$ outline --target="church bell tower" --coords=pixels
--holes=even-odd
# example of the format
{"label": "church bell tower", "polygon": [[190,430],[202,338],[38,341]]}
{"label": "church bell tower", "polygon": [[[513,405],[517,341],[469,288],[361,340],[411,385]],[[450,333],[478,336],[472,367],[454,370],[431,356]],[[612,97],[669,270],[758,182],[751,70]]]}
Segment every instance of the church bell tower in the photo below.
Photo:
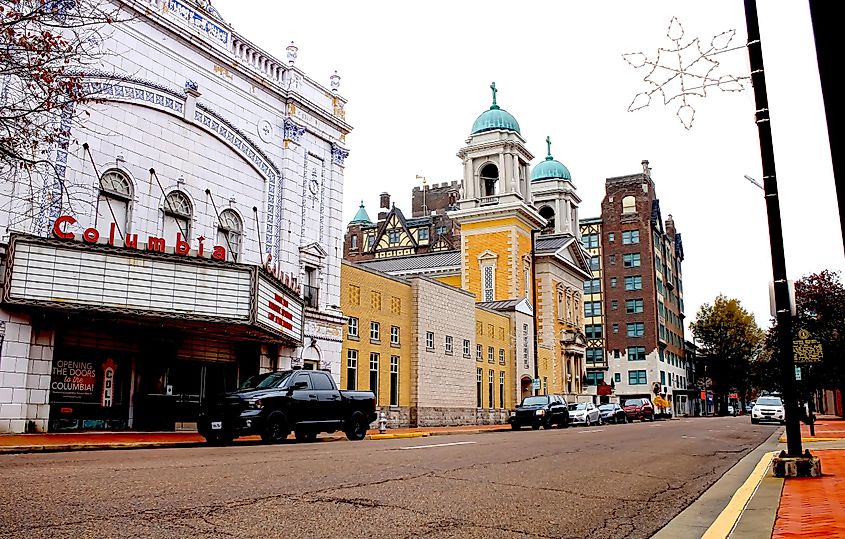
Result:
{"label": "church bell tower", "polygon": [[448,214],[461,225],[462,287],[476,295],[478,302],[530,298],[531,286],[531,230],[542,229],[547,221],[534,209],[529,178],[529,164],[533,157],[526,147],[518,122],[511,114],[498,106],[496,85],[491,83],[492,105],[475,120],[465,146],[457,154],[463,164],[462,196],[458,203],[458,209]]}

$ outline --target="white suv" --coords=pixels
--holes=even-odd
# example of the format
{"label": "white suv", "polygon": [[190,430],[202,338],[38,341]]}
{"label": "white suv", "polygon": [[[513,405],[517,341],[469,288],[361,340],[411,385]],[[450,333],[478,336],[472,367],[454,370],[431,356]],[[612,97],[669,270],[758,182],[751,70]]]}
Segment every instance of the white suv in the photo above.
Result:
{"label": "white suv", "polygon": [[751,413],[751,421],[754,425],[763,421],[776,421],[782,424],[785,424],[785,413],[783,403],[780,397],[772,396],[762,396],[757,399]]}

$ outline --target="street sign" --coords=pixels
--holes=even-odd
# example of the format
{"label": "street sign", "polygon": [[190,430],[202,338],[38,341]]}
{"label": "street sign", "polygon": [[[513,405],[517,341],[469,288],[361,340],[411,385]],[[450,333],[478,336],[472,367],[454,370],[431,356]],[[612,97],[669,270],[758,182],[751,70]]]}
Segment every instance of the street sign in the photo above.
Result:
{"label": "street sign", "polygon": [[535,378],[533,381],[532,385],[533,389],[540,389],[541,387],[541,382],[539,378]]}
{"label": "street sign", "polygon": [[796,366],[795,369],[795,377],[796,381],[801,381],[802,379],[801,367],[800,366]]}
{"label": "street sign", "polygon": [[[795,317],[796,314],[796,307],[795,296],[794,281],[788,280],[787,282],[788,286],[789,298],[790,314]],[[777,310],[775,305],[774,282],[769,282],[770,311],[771,317],[777,317]]]}
{"label": "street sign", "polygon": [[798,338],[793,341],[793,352],[795,363],[817,363],[821,361],[823,356],[823,351],[821,343],[816,340],[811,338],[811,334],[805,329],[798,330]]}

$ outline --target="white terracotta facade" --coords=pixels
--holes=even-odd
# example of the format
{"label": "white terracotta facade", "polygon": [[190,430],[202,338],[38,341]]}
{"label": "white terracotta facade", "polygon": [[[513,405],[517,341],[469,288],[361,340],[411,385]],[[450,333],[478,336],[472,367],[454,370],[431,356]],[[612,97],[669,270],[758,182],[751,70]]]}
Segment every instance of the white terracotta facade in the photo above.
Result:
{"label": "white terracotta facade", "polygon": [[[240,362],[255,362],[238,373],[296,366],[329,369],[338,381],[344,319],[340,311],[341,219],[346,136],[352,128],[345,122],[345,100],[337,94],[338,79],[319,84],[295,66],[295,56],[282,62],[238,35],[209,6],[184,0],[125,0],[118,4],[133,19],[108,30],[106,65],[86,71],[85,88],[96,93],[99,104],[79,106],[71,112],[84,122],[72,129],[70,138],[49,151],[59,177],[48,179],[34,201],[18,183],[0,181],[0,235],[5,278],[8,279],[8,243],[14,235],[53,236],[53,224],[61,214],[75,218],[61,227],[78,241],[89,226],[100,231],[97,249],[108,242],[109,224],[100,177],[111,171],[128,180],[129,193],[119,217],[116,248],[124,246],[120,236],[137,234],[140,251],[151,235],[167,240],[165,256],[174,250],[171,193],[178,192],[188,209],[186,238],[191,256],[208,257],[197,253],[202,237],[206,248],[223,242],[230,263],[267,267],[290,286],[295,278],[306,297],[300,342],[263,342],[261,335],[250,334],[248,352],[229,346]],[[105,348],[93,323],[63,315],[61,308],[22,307],[6,300],[0,307],[0,432],[45,431],[52,420],[50,402],[51,371],[58,338],[66,339],[78,326]],[[138,366],[144,361],[143,340],[126,347],[133,374],[123,398],[132,400],[138,395]],[[221,240],[223,212],[239,225],[234,244]],[[185,356],[192,361],[206,361],[211,344],[202,344]],[[132,322],[117,309],[100,312],[90,305],[85,308],[95,317],[111,313]],[[186,334],[204,332],[187,317]],[[122,427],[133,427],[131,409],[138,404],[129,404],[129,419]],[[158,320],[151,333],[171,327]]]}

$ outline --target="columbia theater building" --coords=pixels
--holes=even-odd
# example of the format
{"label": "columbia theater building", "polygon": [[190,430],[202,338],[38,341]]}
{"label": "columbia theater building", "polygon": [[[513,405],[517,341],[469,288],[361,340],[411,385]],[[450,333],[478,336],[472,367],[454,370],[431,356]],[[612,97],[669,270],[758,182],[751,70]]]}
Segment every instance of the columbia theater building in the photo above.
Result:
{"label": "columbia theater building", "polygon": [[296,47],[290,45],[282,62],[236,33],[209,3],[184,0],[128,0],[119,2],[131,22],[115,26],[106,47],[121,54],[106,57],[116,65],[86,74],[83,85],[99,99],[68,113],[85,117],[81,125],[67,119],[72,135],[49,151],[59,177],[45,179],[37,192],[24,192],[24,182],[0,182],[0,223],[2,300],[0,315],[0,432],[112,429],[166,430],[191,427],[204,401],[262,371],[295,367],[329,369],[338,381],[344,319],[340,311],[341,202],[347,125],[337,75],[319,83],[298,68]]}

